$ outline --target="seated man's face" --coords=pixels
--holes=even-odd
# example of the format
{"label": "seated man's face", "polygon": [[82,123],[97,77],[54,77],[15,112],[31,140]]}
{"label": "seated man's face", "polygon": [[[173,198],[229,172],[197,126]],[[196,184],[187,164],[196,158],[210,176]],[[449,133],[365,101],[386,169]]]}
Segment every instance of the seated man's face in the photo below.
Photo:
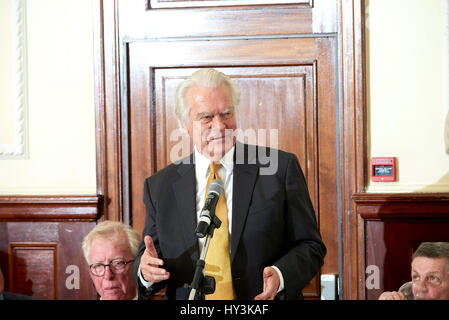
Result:
{"label": "seated man's face", "polygon": [[449,276],[447,266],[447,262],[445,258],[438,258],[416,257],[412,263],[412,281],[413,287],[412,287],[414,298],[417,300],[449,300]]}
{"label": "seated man's face", "polygon": [[[89,273],[96,289],[102,300],[132,300],[136,295],[136,288],[132,276],[132,263],[128,263],[122,271],[114,272],[108,265],[104,269],[104,275],[100,276],[94,275],[90,269]],[[109,264],[113,261],[129,261],[134,259],[131,252],[127,238],[123,234],[116,239],[112,240],[97,238],[92,241],[89,256],[89,260],[90,264],[95,264],[99,263],[104,264]]]}

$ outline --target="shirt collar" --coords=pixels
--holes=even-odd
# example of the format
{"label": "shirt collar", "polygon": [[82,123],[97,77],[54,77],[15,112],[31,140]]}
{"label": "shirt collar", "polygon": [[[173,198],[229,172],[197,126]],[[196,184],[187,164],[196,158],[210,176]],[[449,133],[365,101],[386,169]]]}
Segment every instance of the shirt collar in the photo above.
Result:
{"label": "shirt collar", "polygon": [[[203,177],[207,178],[209,174],[208,169],[209,171],[210,160],[198,151],[196,146],[194,146],[195,168],[199,177]],[[220,162],[225,169],[227,173],[232,172],[234,164],[234,160],[235,144],[223,157]]]}

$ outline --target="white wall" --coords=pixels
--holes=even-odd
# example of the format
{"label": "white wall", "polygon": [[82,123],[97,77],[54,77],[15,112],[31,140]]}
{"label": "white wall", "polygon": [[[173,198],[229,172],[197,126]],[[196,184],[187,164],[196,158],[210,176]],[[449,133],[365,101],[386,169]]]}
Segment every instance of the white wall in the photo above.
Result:
{"label": "white wall", "polygon": [[391,183],[369,183],[368,192],[407,192],[411,191],[436,192],[449,192],[449,155],[445,153],[444,136],[444,120],[448,110],[448,96],[449,86],[447,68],[449,64],[449,57],[444,25],[448,20],[447,0],[368,0],[366,15],[367,57],[367,97],[369,134],[368,139],[368,157],[397,157],[398,171],[398,181]]}
{"label": "white wall", "polygon": [[[96,193],[94,81],[93,66],[92,7],[91,0],[23,0],[26,6],[27,69],[28,121],[25,127],[28,131],[28,155],[22,159],[4,157],[0,158],[0,194],[74,194],[79,195]],[[0,118],[11,120],[12,109],[11,96],[3,95],[0,98]],[[11,40],[7,32],[1,32],[0,37],[2,58],[8,57],[12,49]],[[12,14],[10,8],[14,0],[0,0],[0,19]],[[14,129],[6,126],[0,131],[0,144],[8,143],[14,135],[10,131]],[[1,63],[2,70],[9,64]],[[0,81],[8,83],[4,76]]]}
{"label": "white wall", "polygon": [[[367,50],[368,156],[394,156],[398,158],[399,172],[399,181],[392,183],[369,183],[368,192],[449,191],[449,155],[444,152],[443,121],[449,107],[448,46],[444,39],[444,13],[448,0],[367,0]],[[92,8],[90,0],[20,0],[26,3],[28,114],[28,156],[24,159],[0,157],[0,194],[96,194],[94,96],[92,38]],[[4,62],[11,60],[11,5],[15,0],[0,0],[0,88],[0,145],[10,143],[14,136],[12,98],[11,64]]]}

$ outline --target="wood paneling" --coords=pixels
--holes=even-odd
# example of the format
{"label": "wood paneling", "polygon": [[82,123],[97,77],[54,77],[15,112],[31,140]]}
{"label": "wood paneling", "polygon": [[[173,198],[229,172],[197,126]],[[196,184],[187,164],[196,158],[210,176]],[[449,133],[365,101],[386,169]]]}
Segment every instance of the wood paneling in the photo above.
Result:
{"label": "wood paneling", "polygon": [[[307,1],[299,0],[299,4],[268,4],[249,6],[203,7],[163,9],[158,8],[145,10],[148,5],[148,0],[102,0],[100,8],[106,20],[105,28],[109,29],[115,25],[117,15],[119,16],[121,25],[118,36],[124,40],[168,38],[181,38],[231,36],[286,35],[310,34],[315,33],[337,33],[339,28],[336,17],[338,10],[338,0],[323,0]],[[115,35],[104,33],[105,38]],[[110,53],[109,48],[105,46],[106,53]]]}
{"label": "wood paneling", "polygon": [[367,181],[367,175],[366,152],[367,148],[366,137],[365,69],[364,32],[365,0],[341,0],[339,5],[340,25],[339,36],[341,37],[339,57],[339,65],[342,70],[339,74],[341,107],[338,114],[339,124],[340,145],[337,149],[340,161],[339,172],[340,198],[336,208],[339,212],[339,220],[341,220],[341,232],[339,241],[341,245],[341,258],[339,262],[340,274],[342,278],[340,285],[343,299],[359,299],[359,274],[357,216],[352,196],[355,193],[364,192]]}
{"label": "wood paneling", "polygon": [[[411,280],[410,273],[411,256],[421,242],[449,241],[449,194],[361,194],[354,195],[358,219],[359,277],[359,299],[377,299],[383,291],[397,290],[404,283]],[[380,274],[380,288],[367,288],[365,284],[366,278],[365,270],[369,266],[375,266],[379,268]]]}
{"label": "wood paneling", "polygon": [[0,196],[0,221],[16,221],[23,220],[27,221],[38,220],[52,221],[72,219],[82,221],[94,221],[99,218],[99,206],[101,206],[101,198],[97,196]]}
{"label": "wood paneling", "polygon": [[9,291],[16,292],[44,299],[49,299],[53,300],[58,298],[58,293],[56,284],[58,283],[57,276],[57,253],[58,243],[9,243]]}
{"label": "wood paneling", "polygon": [[[336,244],[337,232],[335,226],[337,219],[333,204],[327,200],[332,196],[337,202],[336,156],[320,157],[320,153],[328,155],[333,154],[336,147],[335,133],[336,129],[336,77],[333,57],[336,51],[334,39],[293,38],[289,39],[225,40],[214,40],[214,45],[210,46],[210,41],[155,42],[151,41],[131,43],[129,47],[129,108],[129,151],[131,155],[129,164],[130,198],[130,214],[135,228],[143,230],[145,208],[142,202],[144,179],[177,159],[177,146],[181,141],[173,111],[175,89],[179,82],[197,69],[186,66],[212,66],[231,76],[240,87],[242,94],[238,114],[238,126],[243,132],[251,128],[256,135],[258,129],[265,130],[264,136],[270,136],[270,130],[274,130],[274,141],[267,140],[269,145],[297,154],[306,176],[310,193],[323,234],[329,249],[325,270],[336,273],[338,251],[332,248]],[[319,298],[319,281],[315,279],[313,289],[305,290],[305,294]],[[183,155],[188,155],[192,149],[187,148]],[[225,65],[245,65],[230,67]],[[320,138],[323,143],[318,145]]]}
{"label": "wood paneling", "polygon": [[[240,141],[248,143],[266,145],[277,148],[281,147],[296,154],[302,163],[307,176],[314,177],[314,159],[312,155],[316,153],[314,140],[316,136],[317,120],[315,113],[316,106],[314,98],[314,93],[316,89],[314,81],[315,63],[309,65],[281,67],[271,67],[219,68],[234,80],[241,90],[241,107],[238,111],[238,126],[242,131],[242,137]],[[156,120],[155,125],[156,152],[153,158],[155,162],[155,169],[160,170],[168,164],[190,154],[193,150],[189,147],[185,148],[186,152],[182,155],[175,152],[171,155],[171,150],[182,149],[177,147],[182,141],[182,130],[178,130],[178,125],[174,116],[174,96],[177,85],[187,76],[196,71],[190,68],[174,69],[165,69],[161,68],[154,70],[154,91],[156,96],[155,109]],[[294,128],[293,135],[281,135],[278,130],[283,127]],[[308,174],[306,165],[310,160],[312,173]],[[301,123],[296,119],[304,119]],[[305,127],[308,123],[310,128]],[[311,134],[307,134],[308,130]]]}
{"label": "wood paneling", "polygon": [[313,3],[312,0],[279,0],[275,1],[271,0],[147,0],[148,4],[147,5],[148,9],[161,8],[172,8],[195,7],[212,7],[235,6],[244,6],[242,5],[251,6],[272,5],[293,4],[311,8]]}
{"label": "wood paneling", "polygon": [[46,299],[96,299],[96,294],[89,277],[87,265],[82,254],[81,245],[82,239],[95,225],[100,214],[101,202],[102,197],[98,196],[1,196],[0,201],[0,263],[2,271],[7,281],[5,290]]}
{"label": "wood paneling", "polygon": [[[307,65],[276,67],[247,67],[217,68],[232,77],[242,91],[240,107],[238,111],[238,126],[243,134],[239,141],[272,146],[295,153],[300,161],[308,182],[312,199],[316,208],[318,201],[315,190],[318,182],[317,145],[318,122],[316,98],[315,94],[317,90],[315,81],[316,65],[313,61]],[[141,187],[145,178],[180,158],[188,155],[193,151],[190,145],[190,139],[178,127],[174,114],[174,93],[178,84],[195,70],[191,68],[143,68],[151,71],[144,78],[154,80],[154,87],[147,86],[145,81],[136,81],[131,85],[132,98],[131,105],[142,105],[142,101],[152,101],[151,96],[156,96],[154,108],[150,105],[151,113],[145,112],[145,108],[133,108],[130,113],[131,123],[137,127],[133,126],[130,147],[133,157],[131,161],[131,176],[133,211],[134,225],[139,229],[143,228],[143,216],[138,213],[145,209],[139,200],[143,197]],[[144,90],[148,92],[148,96],[142,97]],[[148,122],[141,121],[148,114]],[[141,131],[146,132],[148,136],[143,135]],[[282,131],[290,133],[284,135]],[[147,144],[147,149],[142,147]]]}

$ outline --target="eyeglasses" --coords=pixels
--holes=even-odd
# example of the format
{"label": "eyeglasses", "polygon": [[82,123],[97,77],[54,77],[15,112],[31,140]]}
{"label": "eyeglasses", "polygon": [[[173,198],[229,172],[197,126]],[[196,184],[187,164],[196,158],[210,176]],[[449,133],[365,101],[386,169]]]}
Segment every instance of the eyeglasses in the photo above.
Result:
{"label": "eyeglasses", "polygon": [[109,264],[105,264],[99,263],[89,265],[90,270],[94,276],[103,276],[105,273],[106,267],[109,266],[111,272],[115,274],[120,274],[121,272],[122,274],[125,269],[126,265],[134,261],[134,260],[125,261],[120,259],[113,259]]}

